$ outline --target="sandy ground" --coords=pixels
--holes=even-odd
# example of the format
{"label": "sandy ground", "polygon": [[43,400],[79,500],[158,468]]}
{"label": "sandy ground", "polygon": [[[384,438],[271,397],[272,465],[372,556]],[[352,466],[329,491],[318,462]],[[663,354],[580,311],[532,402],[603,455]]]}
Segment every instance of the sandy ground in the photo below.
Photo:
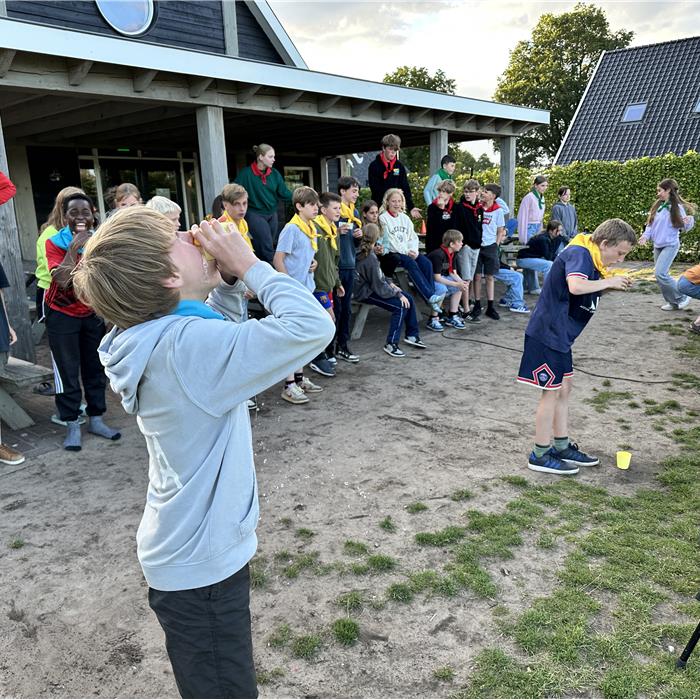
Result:
{"label": "sandy ground", "polygon": [[[502,320],[439,335],[424,330],[425,352],[406,346],[406,359],[391,358],[381,351],[388,317],[373,309],[363,338],[353,346],[363,360],[355,367],[342,362],[336,379],[319,379],[326,389],[306,406],[294,407],[280,400],[278,387],[260,396],[261,410],[252,417],[261,499],[259,570],[266,574],[266,583],[252,593],[253,632],[258,669],[274,676],[260,691],[266,697],[423,697],[450,692],[433,679],[432,670],[450,664],[462,682],[468,678],[473,658],[485,645],[502,643],[490,611],[497,602],[518,610],[548,589],[565,551],[536,549],[528,540],[508,563],[509,576],[502,575],[499,562],[486,565],[500,589],[495,601],[465,592],[452,599],[418,597],[409,605],[368,606],[356,616],[362,632],[358,645],[342,648],[327,633],[333,621],[344,614],[332,601],[354,587],[379,602],[388,584],[402,580],[401,570],[440,567],[445,555],[439,548],[419,549],[413,542],[414,533],[457,523],[467,507],[498,512],[516,492],[510,487],[488,488],[503,475],[516,474],[544,484],[555,478],[526,471],[525,460],[531,444],[537,391],[515,383],[519,352],[465,340],[472,339],[519,350],[527,317],[503,311]],[[118,444],[86,436],[83,451],[76,455],[54,448],[20,466],[0,469],[0,567],[3,582],[0,609],[0,695],[21,697],[177,697],[159,626],[147,605],[145,584],[136,558],[134,536],[142,512],[146,483],[146,449],[134,421],[123,413],[112,396],[109,416],[125,435]],[[694,318],[700,309],[696,301],[689,312],[663,313],[658,294],[627,293],[607,296],[574,351],[575,367],[601,374],[647,381],[666,379],[675,371],[695,371],[670,351],[681,339],[649,330],[650,324]],[[617,424],[614,410],[600,415],[583,402],[603,380],[578,372],[571,416],[573,437],[586,449],[600,455],[603,465],[574,477],[626,495],[651,484],[660,459],[675,448],[666,437],[633,424],[629,430]],[[318,552],[320,564],[352,563],[342,546],[347,539],[365,541],[373,552],[391,555],[399,561],[399,571],[360,577],[336,571],[304,571],[295,580],[284,577],[274,554]],[[285,623],[297,634],[321,633],[324,642],[311,661],[294,658],[288,649],[268,646],[269,634]],[[611,390],[632,391],[638,399],[672,397],[670,386],[612,380]],[[613,468],[614,452],[622,442],[635,445],[634,469],[624,473]],[[468,505],[452,501],[448,495],[463,487],[476,493]],[[404,507],[415,500],[428,504],[428,511],[412,516]],[[377,526],[389,514],[399,529],[391,535]],[[304,527],[316,533],[307,544],[295,532]],[[19,538],[25,545],[15,549],[8,544]]]}

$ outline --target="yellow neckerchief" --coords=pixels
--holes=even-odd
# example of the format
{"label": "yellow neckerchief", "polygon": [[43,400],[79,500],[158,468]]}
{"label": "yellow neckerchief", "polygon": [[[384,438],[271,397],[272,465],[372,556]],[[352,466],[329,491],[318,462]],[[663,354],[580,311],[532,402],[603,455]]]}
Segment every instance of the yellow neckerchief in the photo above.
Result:
{"label": "yellow neckerchief", "polygon": [[317,252],[318,248],[317,237],[317,232],[312,222],[306,222],[301,218],[299,214],[295,214],[289,222],[289,223],[297,226],[310,240],[314,252]]}
{"label": "yellow neckerchief", "polygon": [[580,233],[575,236],[570,242],[569,245],[579,246],[585,248],[591,255],[594,266],[602,278],[607,278],[611,276],[611,272],[603,265],[599,246],[591,240],[591,235],[587,235]]}
{"label": "yellow neckerchief", "polygon": [[324,231],[326,239],[329,240],[331,246],[334,251],[338,251],[337,242],[337,227],[335,223],[328,220],[323,214],[319,214],[313,221]]}
{"label": "yellow neckerchief", "polygon": [[238,221],[234,220],[225,209],[223,215],[218,219],[221,223],[228,224],[234,224],[234,225],[252,251],[253,247],[249,234],[249,228],[247,223],[244,218]]}
{"label": "yellow neckerchief", "polygon": [[360,219],[355,216],[355,212],[354,208],[352,204],[347,204],[341,201],[341,218],[346,219],[353,222],[360,228],[362,227],[362,223]]}

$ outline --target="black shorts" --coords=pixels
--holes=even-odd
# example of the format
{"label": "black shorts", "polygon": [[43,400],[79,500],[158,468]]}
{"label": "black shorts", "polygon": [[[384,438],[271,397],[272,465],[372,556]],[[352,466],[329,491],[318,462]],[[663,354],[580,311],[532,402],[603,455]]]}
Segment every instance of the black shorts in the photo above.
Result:
{"label": "black shorts", "polygon": [[555,390],[561,388],[563,379],[573,376],[572,354],[570,350],[566,352],[561,352],[550,348],[531,336],[526,335],[517,381],[523,383],[538,387],[544,390]]}
{"label": "black shorts", "polygon": [[500,263],[498,249],[498,244],[495,243],[487,246],[481,247],[475,273],[492,276],[496,274],[500,267]]}

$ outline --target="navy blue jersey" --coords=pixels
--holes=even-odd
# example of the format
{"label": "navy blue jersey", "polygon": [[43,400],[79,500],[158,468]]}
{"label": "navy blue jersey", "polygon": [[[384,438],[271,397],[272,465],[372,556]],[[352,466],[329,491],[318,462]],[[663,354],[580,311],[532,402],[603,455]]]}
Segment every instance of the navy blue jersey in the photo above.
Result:
{"label": "navy blue jersey", "polygon": [[573,295],[568,290],[567,278],[571,276],[594,281],[601,278],[593,263],[590,253],[583,246],[568,246],[555,260],[543,286],[540,297],[526,329],[526,334],[536,339],[544,345],[560,352],[567,352],[583,330],[595,311],[600,297],[600,293]]}

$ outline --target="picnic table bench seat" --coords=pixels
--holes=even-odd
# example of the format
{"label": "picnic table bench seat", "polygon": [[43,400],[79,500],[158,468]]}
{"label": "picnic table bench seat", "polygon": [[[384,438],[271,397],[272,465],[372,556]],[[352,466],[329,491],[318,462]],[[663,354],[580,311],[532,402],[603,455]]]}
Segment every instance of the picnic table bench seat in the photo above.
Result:
{"label": "picnic table bench seat", "polygon": [[10,357],[5,368],[0,369],[0,418],[7,423],[11,429],[18,430],[34,425],[34,421],[15,400],[11,395],[20,390],[41,382],[52,380],[54,375],[51,369],[16,358]]}

